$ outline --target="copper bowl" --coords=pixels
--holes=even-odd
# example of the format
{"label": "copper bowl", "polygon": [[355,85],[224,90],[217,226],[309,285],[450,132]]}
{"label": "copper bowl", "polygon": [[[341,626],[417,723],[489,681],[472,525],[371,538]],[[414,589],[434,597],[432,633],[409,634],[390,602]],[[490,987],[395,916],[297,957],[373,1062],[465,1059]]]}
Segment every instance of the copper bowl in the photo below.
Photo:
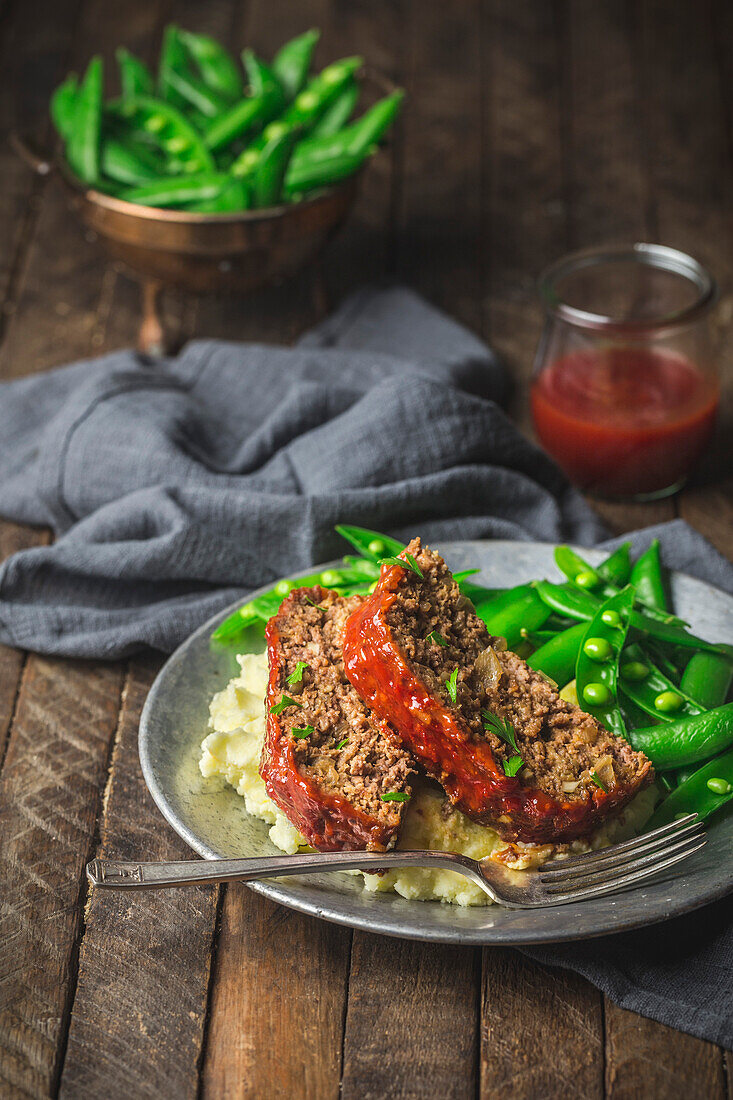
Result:
{"label": "copper bowl", "polygon": [[[56,169],[65,188],[70,204],[84,225],[95,233],[109,256],[143,284],[143,317],[138,344],[145,351],[159,351],[165,342],[157,311],[157,294],[162,287],[175,287],[194,293],[246,293],[264,285],[285,280],[313,262],[344,221],[354,202],[359,184],[360,173],[303,201],[260,210],[221,214],[205,214],[141,206],[121,200],[86,186],[74,176],[61,156],[54,158],[38,155],[26,141],[13,134],[12,142],[17,152],[39,174],[46,175]],[[394,85],[379,73],[367,71],[366,89],[381,94],[392,90]]]}

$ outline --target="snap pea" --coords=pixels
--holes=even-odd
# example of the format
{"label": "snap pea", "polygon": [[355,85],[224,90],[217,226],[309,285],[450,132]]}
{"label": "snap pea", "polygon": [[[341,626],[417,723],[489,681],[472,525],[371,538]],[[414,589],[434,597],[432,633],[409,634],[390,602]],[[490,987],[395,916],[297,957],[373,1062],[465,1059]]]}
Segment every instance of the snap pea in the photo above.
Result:
{"label": "snap pea", "polygon": [[[679,814],[697,813],[702,821],[733,799],[733,749],[715,758],[696,770],[677,787],[657,809],[647,824],[647,830],[651,830],[674,821]],[[721,793],[709,786],[710,780],[721,779],[726,785]]]}
{"label": "snap pea", "polygon": [[680,689],[704,707],[714,708],[725,702],[733,675],[733,656],[726,653],[700,652],[692,655],[681,678]]}
{"label": "snap pea", "polygon": [[78,77],[76,73],[70,73],[62,83],[57,87],[52,96],[50,104],[50,111],[53,123],[59,135],[66,141],[69,136],[74,119],[79,87]]}
{"label": "snap pea", "polygon": [[720,707],[692,716],[683,717],[671,723],[664,723],[651,727],[637,729],[629,733],[629,739],[634,748],[644,752],[660,770],[673,769],[700,762],[727,749],[733,742],[733,704],[726,704]]}
{"label": "snap pea", "polygon": [[252,194],[254,208],[264,208],[277,204],[281,199],[285,175],[295,141],[295,132],[287,128],[270,139],[261,154],[252,177]]}
{"label": "snap pea", "polygon": [[[600,574],[567,545],[560,545],[555,548],[554,554],[555,562],[562,573],[567,577],[570,584],[585,590],[600,590],[604,598],[614,594],[618,590],[614,585],[610,591],[606,591]],[[578,578],[588,578],[584,583]]]}
{"label": "snap pea", "polygon": [[120,76],[122,100],[126,100],[139,95],[152,95],[154,91],[154,83],[152,75],[145,64],[124,47],[119,47],[115,52]]}
{"label": "snap pea", "polygon": [[312,138],[325,138],[331,136],[345,127],[352,115],[358,99],[360,89],[356,81],[352,80],[327,109],[321,117],[315,124],[311,132]]}
{"label": "snap pea", "polygon": [[90,61],[78,91],[74,112],[67,139],[66,156],[70,166],[75,173],[84,183],[95,183],[99,177],[103,79],[103,63],[101,57],[96,56]]}
{"label": "snap pea", "polygon": [[189,72],[187,52],[181,40],[179,29],[173,24],[166,27],[161,51],[158,80],[159,92],[163,98],[180,107],[186,103],[206,117],[213,117],[220,114],[227,102],[210,89],[203,81],[196,78]]}
{"label": "snap pea", "polygon": [[143,184],[157,179],[160,174],[160,164],[153,154],[144,146],[110,137],[103,139],[101,150],[101,170],[104,175],[117,182],[129,185]]}
{"label": "snap pea", "polygon": [[356,526],[339,524],[335,528],[336,532],[340,535],[364,557],[375,563],[385,556],[396,556],[405,548],[405,544],[382,533]]}
{"label": "snap pea", "polygon": [[[576,665],[576,690],[580,706],[594,716],[607,728],[617,734],[624,736],[626,731],[623,717],[618,701],[618,677],[619,659],[623,648],[631,617],[635,594],[633,587],[627,586],[618,593],[608,598],[598,609],[588,624],[580,644]],[[588,643],[592,641],[607,643],[602,660],[593,654]],[[610,625],[604,616],[605,612],[614,612]]]}
{"label": "snap pea", "polygon": [[124,190],[118,196],[126,201],[143,205],[164,208],[199,202],[216,198],[232,181],[226,174],[209,172],[158,179],[146,184]]}
{"label": "snap pea", "polygon": [[118,117],[128,122],[133,128],[146,133],[170,156],[180,158],[185,170],[193,172],[214,171],[215,165],[211,152],[205,145],[200,135],[179,110],[170,103],[153,97],[137,96],[123,102],[108,105],[108,109]]}
{"label": "snap pea", "polygon": [[[281,121],[285,124],[297,128],[302,134],[315,124],[354,76],[363,63],[363,58],[356,56],[341,59],[329,65],[310,81],[296,97],[283,113]],[[273,66],[277,75],[277,69]]]}
{"label": "snap pea", "polygon": [[481,601],[475,604],[476,613],[486,626],[490,634],[504,638],[509,649],[520,642],[522,628],[529,630],[537,629],[543,625],[549,616],[549,609],[544,605],[530,585],[519,585],[485,601]]}
{"label": "snap pea", "polygon": [[631,570],[630,549],[631,543],[625,542],[614,551],[602,562],[596,567],[599,575],[605,582],[615,585],[620,588],[628,582]]}
{"label": "snap pea", "polygon": [[331,186],[355,174],[368,159],[369,153],[364,154],[342,154],[329,159],[303,163],[290,164],[285,179],[284,190],[286,195],[291,198]]}
{"label": "snap pea", "polygon": [[636,587],[638,599],[648,607],[663,612],[668,611],[668,603],[663,576],[660,556],[659,541],[654,539],[648,549],[640,556],[632,567],[631,576],[631,582]]}
{"label": "snap pea", "polygon": [[[672,722],[683,716],[691,716],[701,714],[704,709],[666,677],[653,663],[639,645],[633,643],[625,649],[620,667],[621,685],[624,693],[641,709],[663,722]],[[634,666],[647,669],[645,675],[637,675]],[[629,671],[635,674],[629,675],[625,670],[629,664],[633,667]]]}
{"label": "snap pea", "polygon": [[272,62],[272,69],[282,85],[287,101],[292,101],[305,85],[308,75],[314,50],[320,36],[320,32],[314,28],[286,42],[276,54]]}
{"label": "snap pea", "polygon": [[282,108],[285,101],[281,85],[272,72],[251,50],[245,50],[242,56],[248,75],[251,92],[249,96],[240,100],[212,120],[204,130],[204,139],[208,149],[217,150],[225,147],[233,140],[246,132],[265,125],[275,117]]}
{"label": "snap pea", "polygon": [[229,213],[249,209],[251,205],[250,193],[245,181],[230,178],[229,183],[213,198],[201,200],[187,204],[186,209],[199,213]]}
{"label": "snap pea", "polygon": [[230,54],[213,38],[207,35],[178,30],[179,38],[193,60],[205,85],[216,94],[226,99],[234,100],[242,95],[242,80],[238,68]]}
{"label": "snap pea", "polygon": [[587,631],[586,622],[581,622],[550,638],[526,660],[530,667],[547,675],[562,688],[574,678],[579,649]]}
{"label": "snap pea", "polygon": [[394,121],[400,110],[404,97],[403,90],[397,90],[376,103],[357,120],[349,126],[329,135],[317,137],[311,136],[299,143],[293,157],[293,164],[300,168],[315,161],[328,160],[341,156],[367,154],[374,148]]}

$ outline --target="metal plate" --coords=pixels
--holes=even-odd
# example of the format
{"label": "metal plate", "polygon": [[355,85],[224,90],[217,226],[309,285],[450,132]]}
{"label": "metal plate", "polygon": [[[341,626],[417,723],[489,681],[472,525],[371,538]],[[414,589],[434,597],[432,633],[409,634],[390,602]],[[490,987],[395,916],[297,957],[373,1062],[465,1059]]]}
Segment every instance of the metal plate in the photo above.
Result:
{"label": "metal plate", "polygon": [[[360,879],[336,873],[253,883],[251,888],[280,903],[312,915],[373,932],[429,941],[465,944],[523,944],[575,940],[628,930],[679,915],[716,899],[733,889],[733,813],[722,813],[710,822],[707,846],[661,880],[608,898],[539,910],[510,910],[495,906],[463,908],[439,902],[409,901],[391,893],[373,894],[363,890]],[[262,649],[262,641],[253,639],[230,650],[210,647],[210,633],[235,607],[207,622],[176,651],[162,669],[151,690],[141,718],[140,753],[143,772],[153,798],[170,824],[197,853],[206,858],[281,854],[268,838],[268,826],[245,813],[243,800],[230,788],[214,792],[198,771],[200,744],[207,732],[209,699],[238,671],[234,653]],[[446,543],[438,546],[453,570],[481,567],[477,582],[493,587],[514,585],[540,576],[558,577],[551,545],[499,541]],[[675,609],[702,636],[711,640],[733,642],[733,598],[698,580],[676,573],[671,580]],[[594,564],[603,558],[598,552],[581,551]]]}

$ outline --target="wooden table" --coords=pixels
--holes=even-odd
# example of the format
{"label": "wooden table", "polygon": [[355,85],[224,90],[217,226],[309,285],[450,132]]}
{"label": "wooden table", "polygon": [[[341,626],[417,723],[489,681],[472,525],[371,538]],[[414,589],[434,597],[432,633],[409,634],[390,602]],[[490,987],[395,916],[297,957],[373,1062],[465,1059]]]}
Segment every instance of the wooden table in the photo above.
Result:
{"label": "wooden table", "polygon": [[[2,931],[0,1094],[7,1096],[291,1098],[446,1097],[723,1097],[732,1062],[720,1049],[618,1009],[582,979],[540,967],[511,950],[426,946],[352,932],[276,907],[241,885],[126,898],[108,893],[89,899],[82,868],[93,855],[175,859],[189,854],[153,805],[142,781],[135,744],[140,710],[161,659],[146,656],[115,664],[51,659],[0,648]],[[393,150],[370,168],[356,216],[328,254],[324,272],[239,302],[167,298],[166,321],[181,342],[195,335],[289,342],[351,286],[389,271],[411,284],[487,339],[505,356],[517,380],[514,413],[526,423],[526,385],[540,323],[533,282],[540,268],[573,246],[649,238],[687,249],[708,263],[723,283],[722,362],[727,365],[733,340],[730,324],[733,66],[733,8],[725,0],[623,3],[619,0],[215,0],[53,0],[0,0],[1,123],[43,126],[49,92],[66,71],[122,42],[149,59],[168,18],[268,53],[286,37],[313,24],[323,28],[322,58],[360,52],[410,90],[408,106]],[[104,260],[69,215],[57,185],[31,178],[3,144],[0,201],[1,378],[9,379],[133,343],[138,321],[138,289]],[[682,515],[727,554],[733,547],[730,467],[669,502],[600,509],[617,532]],[[0,527],[1,554],[46,542],[50,534],[4,522]]]}

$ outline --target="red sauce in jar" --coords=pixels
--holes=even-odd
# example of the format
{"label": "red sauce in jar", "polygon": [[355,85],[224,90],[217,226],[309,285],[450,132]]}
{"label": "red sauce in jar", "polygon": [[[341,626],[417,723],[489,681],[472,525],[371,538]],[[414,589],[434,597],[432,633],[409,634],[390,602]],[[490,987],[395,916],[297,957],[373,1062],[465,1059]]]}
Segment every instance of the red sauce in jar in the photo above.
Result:
{"label": "red sauce in jar", "polygon": [[534,381],[530,399],[538,439],[574,483],[584,490],[613,498],[656,493],[684,481],[711,439],[719,400],[718,381],[691,361],[669,350],[608,347],[570,353],[552,362]]}

